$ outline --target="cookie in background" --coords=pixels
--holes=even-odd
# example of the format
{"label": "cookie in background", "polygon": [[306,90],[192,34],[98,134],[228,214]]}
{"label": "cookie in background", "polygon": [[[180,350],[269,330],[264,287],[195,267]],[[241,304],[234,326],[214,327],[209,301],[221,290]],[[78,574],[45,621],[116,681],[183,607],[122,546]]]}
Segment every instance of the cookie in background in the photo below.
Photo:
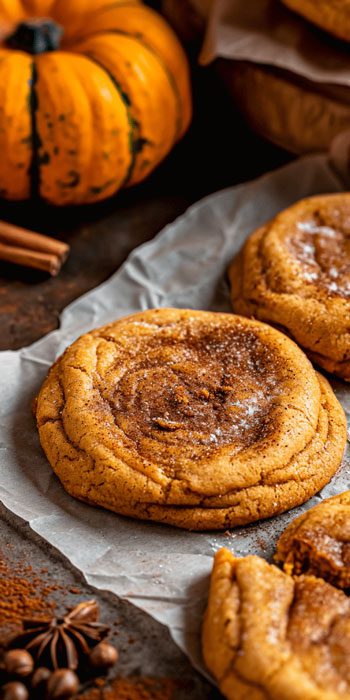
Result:
{"label": "cookie in background", "polygon": [[[323,32],[297,14],[292,12],[278,0],[254,0],[254,8],[245,0],[214,0],[211,14],[200,56],[200,62],[207,67],[210,63],[243,118],[263,137],[289,152],[296,154],[327,151],[336,135],[350,128],[350,74],[347,45]],[[350,13],[348,2],[317,0],[291,0],[291,4],[307,6],[313,6],[320,19],[329,11],[338,11],[339,22],[342,16]]]}
{"label": "cookie in background", "polygon": [[229,269],[233,310],[237,313],[275,325],[295,340],[306,352],[311,360],[327,371],[350,382],[350,193],[317,196],[302,200],[283,211],[252,234],[232,263]]}
{"label": "cookie in background", "polygon": [[345,41],[350,41],[350,4],[349,0],[281,0],[285,5],[320,28],[336,37]]}

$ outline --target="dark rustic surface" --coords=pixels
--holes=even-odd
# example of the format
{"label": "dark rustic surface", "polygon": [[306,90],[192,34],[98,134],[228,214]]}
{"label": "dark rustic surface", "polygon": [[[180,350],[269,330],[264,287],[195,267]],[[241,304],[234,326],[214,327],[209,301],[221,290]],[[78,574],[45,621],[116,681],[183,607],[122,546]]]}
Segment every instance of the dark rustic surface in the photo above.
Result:
{"label": "dark rustic surface", "polygon": [[[121,264],[133,248],[150,239],[165,225],[183,212],[191,203],[216,190],[254,177],[286,161],[287,155],[261,141],[245,127],[222,92],[214,73],[199,71],[196,80],[195,118],[190,132],[158,171],[145,183],[132,190],[120,193],[116,198],[98,206],[61,210],[38,205],[0,203],[0,218],[58,237],[71,245],[71,255],[59,277],[54,279],[27,269],[0,263],[0,349],[14,349],[31,343],[58,326],[60,311],[73,299],[107,279]],[[221,696],[195,672],[171,640],[168,631],[146,615],[127,603],[107,594],[95,593],[61,555],[33,534],[19,519],[0,509],[0,549],[10,564],[24,559],[36,569],[46,566],[51,578],[67,586],[76,582],[84,598],[96,595],[101,604],[104,616],[118,622],[118,644],[122,654],[117,673],[124,675],[174,676],[184,681],[184,686],[176,691],[174,698],[193,700],[218,700]],[[60,606],[64,603],[61,593]]]}
{"label": "dark rustic surface", "polygon": [[119,660],[109,677],[148,677],[156,679],[173,679],[176,683],[174,691],[174,700],[218,700],[222,697],[213,689],[209,683],[193,670],[188,661],[171,639],[167,629],[129,603],[107,592],[98,591],[87,585],[80,573],[69,564],[66,559],[32,532],[24,522],[8,513],[0,503],[0,560],[8,567],[14,567],[23,562],[24,569],[29,563],[33,570],[33,577],[38,576],[50,587],[54,582],[56,589],[48,595],[48,599],[56,602],[56,614],[59,616],[82,600],[98,599],[101,611],[101,621],[109,625],[112,631],[111,641],[119,650]]}

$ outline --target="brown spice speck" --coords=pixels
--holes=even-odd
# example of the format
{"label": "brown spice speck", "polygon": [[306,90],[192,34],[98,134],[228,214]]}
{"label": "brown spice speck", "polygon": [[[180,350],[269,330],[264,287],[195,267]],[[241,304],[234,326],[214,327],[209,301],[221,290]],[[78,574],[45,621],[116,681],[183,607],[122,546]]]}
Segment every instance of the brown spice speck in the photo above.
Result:
{"label": "brown spice speck", "polygon": [[59,588],[56,584],[50,585],[43,581],[41,576],[34,573],[31,567],[20,561],[16,567],[9,567],[0,553],[0,624],[1,642],[5,642],[8,637],[19,630],[23,618],[28,617],[45,617],[51,614],[55,607],[55,603],[49,599],[50,594]]}
{"label": "brown spice speck", "polygon": [[165,678],[147,678],[140,677],[138,678],[119,678],[114,680],[108,688],[94,688],[89,690],[81,696],[85,700],[175,700],[174,692],[176,687],[176,683],[173,679]]}
{"label": "brown spice speck", "polygon": [[210,396],[210,392],[208,391],[209,390],[204,388],[199,391],[199,395],[203,398],[208,399]]}

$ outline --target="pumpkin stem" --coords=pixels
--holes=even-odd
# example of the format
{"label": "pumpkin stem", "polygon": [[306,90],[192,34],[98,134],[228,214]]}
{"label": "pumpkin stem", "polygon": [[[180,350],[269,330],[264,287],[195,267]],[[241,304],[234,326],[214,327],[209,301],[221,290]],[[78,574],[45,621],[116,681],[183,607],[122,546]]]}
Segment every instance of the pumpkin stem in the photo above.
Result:
{"label": "pumpkin stem", "polygon": [[51,19],[32,19],[18,24],[13,34],[8,37],[6,41],[7,46],[14,49],[24,51],[30,54],[34,55],[56,50],[59,48],[61,37],[63,32],[62,28]]}

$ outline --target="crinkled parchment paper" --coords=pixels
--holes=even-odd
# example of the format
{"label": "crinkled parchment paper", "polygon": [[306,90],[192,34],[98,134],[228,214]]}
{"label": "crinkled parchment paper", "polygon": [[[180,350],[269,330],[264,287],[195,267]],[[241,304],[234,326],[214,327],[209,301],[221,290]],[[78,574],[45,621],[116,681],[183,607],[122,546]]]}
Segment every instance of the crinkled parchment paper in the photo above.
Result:
{"label": "crinkled parchment paper", "polygon": [[350,67],[348,46],[329,37],[290,11],[278,0],[214,0],[201,55],[201,62],[206,65],[218,57],[267,65],[286,70],[314,82],[339,86],[350,87]]}
{"label": "crinkled parchment paper", "polygon": [[[109,281],[71,304],[61,316],[61,328],[24,350],[0,352],[0,498],[9,509],[29,522],[32,528],[64,554],[85,576],[88,582],[126,598],[168,626],[175,640],[190,656],[195,664],[201,669],[199,638],[201,614],[204,607],[213,554],[220,546],[229,546],[239,555],[253,552],[270,558],[278,534],[303,508],[270,520],[226,533],[192,533],[161,525],[127,519],[81,503],[67,495],[52,472],[41,450],[30,405],[51,363],[81,333],[129,313],[152,307],[171,306],[230,311],[225,268],[248,234],[283,208],[302,197],[313,194],[343,190],[347,186],[339,171],[330,164],[325,156],[306,157],[251,183],[217,193],[191,207],[186,214],[169,226],[151,242],[134,251],[125,264]],[[329,496],[350,488],[346,461],[322,495]],[[334,388],[350,413],[349,391],[339,381]],[[345,153],[345,146],[340,143],[340,153]],[[321,496],[316,496],[307,507],[316,502]]]}

